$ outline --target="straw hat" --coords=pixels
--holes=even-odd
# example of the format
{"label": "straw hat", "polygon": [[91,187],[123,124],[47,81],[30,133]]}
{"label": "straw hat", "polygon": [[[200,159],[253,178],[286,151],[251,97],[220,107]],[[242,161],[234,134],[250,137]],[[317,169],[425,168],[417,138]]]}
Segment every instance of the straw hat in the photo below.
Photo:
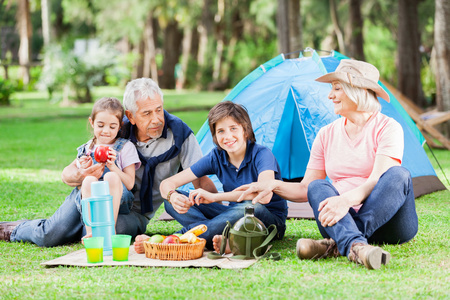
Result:
{"label": "straw hat", "polygon": [[387,93],[378,83],[380,75],[378,69],[374,66],[366,62],[348,59],[343,59],[338,66],[335,71],[322,76],[316,79],[316,81],[328,83],[335,81],[339,81],[347,83],[354,87],[369,89],[375,92],[377,96],[382,98],[388,102],[390,102],[389,97]]}

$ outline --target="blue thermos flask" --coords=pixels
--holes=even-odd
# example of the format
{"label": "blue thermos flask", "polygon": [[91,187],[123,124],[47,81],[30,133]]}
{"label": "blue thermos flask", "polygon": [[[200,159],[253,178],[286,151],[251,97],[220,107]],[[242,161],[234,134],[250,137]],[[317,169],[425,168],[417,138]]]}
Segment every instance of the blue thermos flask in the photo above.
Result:
{"label": "blue thermos flask", "polygon": [[82,199],[81,203],[82,205],[82,216],[84,223],[92,228],[92,237],[104,237],[104,242],[103,255],[112,255],[112,247],[111,238],[115,233],[115,223],[114,218],[112,197],[109,192],[109,184],[105,181],[99,181],[91,183],[91,197],[86,199]]}

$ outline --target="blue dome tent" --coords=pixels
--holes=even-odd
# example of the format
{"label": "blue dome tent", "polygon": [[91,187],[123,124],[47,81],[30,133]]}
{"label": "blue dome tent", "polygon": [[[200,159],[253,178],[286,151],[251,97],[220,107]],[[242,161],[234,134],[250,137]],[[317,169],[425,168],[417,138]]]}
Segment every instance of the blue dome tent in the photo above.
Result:
{"label": "blue dome tent", "polygon": [[[335,51],[325,56],[320,56],[313,49],[308,49],[303,52],[312,52],[311,56],[305,57],[301,51],[298,59],[286,59],[282,54],[261,65],[238,83],[224,99],[241,104],[247,108],[251,119],[257,142],[270,148],[280,164],[283,180],[300,180],[304,175],[309,158],[311,147],[315,137],[321,127],[335,120],[338,116],[334,114],[333,104],[327,98],[331,88],[331,84],[317,82],[313,79],[335,70],[341,59],[348,58]],[[446,188],[438,178],[423,148],[424,138],[412,120],[391,92],[387,90],[383,84],[379,82],[388,93],[391,99],[390,104],[380,98],[383,113],[395,119],[402,125],[405,137],[405,148],[403,164],[412,174],[416,197]],[[207,120],[196,135],[204,154],[208,153],[214,146]],[[217,178],[211,177],[220,191],[221,185]]]}

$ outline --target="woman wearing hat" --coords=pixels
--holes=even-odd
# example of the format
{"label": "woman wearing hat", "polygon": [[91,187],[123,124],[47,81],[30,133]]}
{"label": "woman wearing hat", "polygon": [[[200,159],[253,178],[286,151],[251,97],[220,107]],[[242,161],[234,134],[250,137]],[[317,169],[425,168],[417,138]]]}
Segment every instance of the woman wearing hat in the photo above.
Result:
{"label": "woman wearing hat", "polygon": [[268,193],[273,192],[288,200],[299,202],[309,201],[314,213],[320,232],[325,239],[321,240],[301,239],[297,242],[297,255],[303,259],[316,259],[346,255],[350,261],[364,265],[369,269],[377,269],[389,262],[390,254],[379,247],[370,245],[388,243],[394,244],[407,242],[416,235],[418,228],[418,220],[415,208],[412,180],[409,171],[401,166],[404,145],[402,126],[393,119],[382,114],[378,97],[389,102],[389,96],[378,83],[380,73],[373,65],[360,61],[346,59],[341,61],[335,72],[319,77],[316,81],[333,84],[328,97],[334,104],[334,111],[343,117],[322,128],[317,135],[313,144],[309,162],[302,183],[291,183],[274,180],[269,182],[247,185],[239,188],[246,191],[241,197],[243,198],[250,194],[258,194],[252,202],[257,203]]}

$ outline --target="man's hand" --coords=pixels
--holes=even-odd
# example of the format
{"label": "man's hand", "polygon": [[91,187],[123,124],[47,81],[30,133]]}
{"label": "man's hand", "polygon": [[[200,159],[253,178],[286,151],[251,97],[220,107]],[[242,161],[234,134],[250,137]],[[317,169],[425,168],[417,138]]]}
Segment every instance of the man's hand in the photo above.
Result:
{"label": "man's hand", "polygon": [[133,244],[135,252],[139,254],[141,254],[145,253],[144,242],[145,241],[147,241],[151,238],[147,235],[144,234],[136,236],[134,244]]}
{"label": "man's hand", "polygon": [[98,163],[98,164],[91,165],[91,166],[85,169],[81,168],[79,170],[82,177],[81,181],[81,183],[83,179],[88,176],[93,176],[97,178],[98,180],[103,174],[103,173],[105,165],[103,164]]}
{"label": "man's hand", "polygon": [[92,165],[93,163],[92,157],[90,156],[83,156],[79,158],[78,161],[80,165],[80,168],[85,169],[86,169]]}
{"label": "man's hand", "polygon": [[76,159],[70,164],[66,167],[64,169],[61,175],[63,182],[68,185],[74,187],[82,186],[81,185],[84,179],[88,176],[93,176],[99,179],[102,175],[104,170],[104,164],[92,164],[91,158],[85,158],[81,157],[80,160]]}
{"label": "man's hand", "polygon": [[194,202],[191,202],[188,197],[182,194],[175,192],[171,194],[170,198],[170,202],[172,206],[178,213],[182,214],[186,213],[189,209],[190,207],[194,205]]}
{"label": "man's hand", "polygon": [[319,205],[318,211],[320,211],[318,219],[323,227],[332,226],[336,224],[340,220],[348,213],[350,206],[345,198],[341,195],[342,196],[334,196],[326,199],[322,201]]}

